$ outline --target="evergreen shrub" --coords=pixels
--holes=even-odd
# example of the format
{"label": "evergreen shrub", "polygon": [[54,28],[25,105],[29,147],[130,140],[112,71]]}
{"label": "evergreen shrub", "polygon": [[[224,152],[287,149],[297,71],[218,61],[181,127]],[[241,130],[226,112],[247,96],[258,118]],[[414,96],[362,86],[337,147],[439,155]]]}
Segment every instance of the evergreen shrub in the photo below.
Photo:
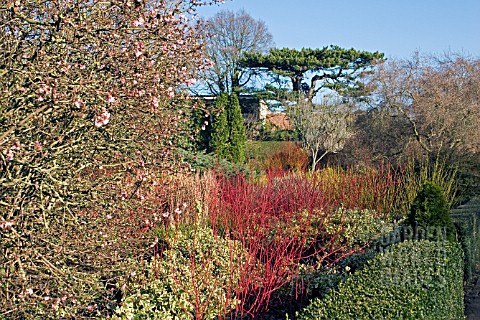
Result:
{"label": "evergreen shrub", "polygon": [[333,290],[323,299],[314,299],[307,307],[297,314],[297,319],[301,320],[314,319],[343,319],[423,319],[440,320],[464,319],[463,288],[463,253],[459,244],[446,241],[422,241],[407,241],[393,245],[387,252],[379,255],[370,261],[365,268],[357,272],[339,285],[337,289]]}
{"label": "evergreen shrub", "polygon": [[[415,229],[421,228],[427,231],[427,232],[433,228],[438,227],[444,228],[448,240],[455,241],[456,237],[455,227],[450,216],[450,209],[446,198],[441,188],[433,182],[425,182],[414,200],[411,206],[409,215],[407,219],[408,224],[412,226]],[[430,235],[438,238],[439,235]]]}
{"label": "evergreen shrub", "polygon": [[161,247],[166,245],[167,249],[162,252],[147,265],[145,274],[138,276],[145,278],[133,281],[134,285],[126,294],[122,307],[117,309],[114,319],[215,319],[222,318],[230,311],[234,309],[239,302],[234,296],[234,291],[240,280],[240,265],[244,263],[246,257],[244,248],[240,242],[221,238],[215,235],[211,228],[196,225],[188,227],[172,227],[166,231],[159,232],[160,241],[156,246]]}

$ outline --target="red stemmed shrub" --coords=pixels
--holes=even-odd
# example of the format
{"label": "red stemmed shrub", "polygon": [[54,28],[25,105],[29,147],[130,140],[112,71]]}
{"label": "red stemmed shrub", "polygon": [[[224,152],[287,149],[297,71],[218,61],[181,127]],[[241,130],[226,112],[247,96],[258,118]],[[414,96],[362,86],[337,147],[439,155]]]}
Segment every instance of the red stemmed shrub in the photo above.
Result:
{"label": "red stemmed shrub", "polygon": [[[400,176],[392,173],[389,167],[361,171],[335,169],[329,172],[312,175],[302,174],[283,174],[278,171],[271,171],[267,176],[265,181],[253,181],[241,175],[230,178],[220,175],[218,179],[217,190],[210,193],[211,197],[207,199],[212,226],[217,234],[240,241],[251,257],[241,268],[239,285],[236,289],[236,294],[241,302],[236,312],[253,315],[266,311],[278,290],[292,283],[299,271],[299,266],[306,263],[315,266],[333,262],[360,249],[370,241],[380,230],[389,210],[394,207],[396,189]],[[308,291],[308,285],[296,283],[295,288],[296,297],[300,296]]]}

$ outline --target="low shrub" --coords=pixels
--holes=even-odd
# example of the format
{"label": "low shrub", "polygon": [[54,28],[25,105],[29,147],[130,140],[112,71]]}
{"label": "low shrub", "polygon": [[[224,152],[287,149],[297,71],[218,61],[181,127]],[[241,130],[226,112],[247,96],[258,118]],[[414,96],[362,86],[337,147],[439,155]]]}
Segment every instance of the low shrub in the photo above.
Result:
{"label": "low shrub", "polygon": [[224,159],[220,159],[214,154],[209,154],[202,152],[195,152],[189,151],[182,149],[177,149],[177,154],[181,157],[182,161],[189,165],[192,171],[199,173],[203,173],[213,169],[231,175],[238,174],[236,173],[248,174],[248,170],[243,164],[237,163],[233,163],[229,161]]}
{"label": "low shrub", "polygon": [[463,253],[459,244],[446,241],[440,242],[433,242],[426,240],[419,241],[407,241],[394,245],[385,253],[379,255],[370,261],[365,268],[351,276],[323,299],[314,299],[309,306],[297,314],[297,319],[433,319],[464,319],[463,310]]}
{"label": "low shrub", "polygon": [[[188,227],[172,227],[158,234],[165,240],[160,240],[154,245],[159,249],[158,254],[148,263],[144,274],[140,274],[136,279],[133,273],[133,288],[129,288],[125,296],[122,306],[116,310],[115,319],[211,319],[224,318],[229,311],[235,308],[239,301],[235,298],[234,293],[240,279],[240,265],[245,263],[246,255],[241,243],[237,241],[226,240],[214,235],[213,230],[207,227],[192,226]],[[161,251],[161,247],[166,244],[166,250]]]}
{"label": "low shrub", "polygon": [[305,150],[293,142],[287,141],[250,141],[247,145],[247,157],[249,160],[249,167],[256,171],[277,170],[283,170],[302,171],[306,169],[310,161],[308,156]]}
{"label": "low shrub", "polygon": [[404,165],[403,170],[402,192],[399,195],[399,205],[397,209],[398,218],[405,218],[408,214],[412,203],[422,188],[426,183],[433,183],[440,187],[446,199],[448,206],[453,206],[457,192],[457,169],[446,164],[437,159],[433,164],[427,160],[420,162],[416,162],[413,158]]}
{"label": "low shrub", "polygon": [[[285,303],[285,296],[280,296],[284,290],[293,289],[292,300],[300,299],[308,290],[308,283],[291,283],[299,271],[299,266],[303,264],[314,268],[320,265],[332,264],[340,259],[361,249],[384,228],[385,211],[378,212],[372,208],[359,208],[352,202],[340,201],[327,193],[328,188],[301,174],[285,174],[281,176],[267,175],[266,181],[257,181],[242,176],[228,177],[219,180],[217,186],[219,190],[210,194],[214,196],[208,203],[213,225],[217,231],[241,242],[251,257],[256,257],[255,261],[249,262],[241,271],[245,275],[243,283],[244,291],[237,292],[242,302],[239,312],[243,315],[255,316],[267,310],[281,300]],[[370,185],[370,193],[383,192],[384,185]],[[350,189],[354,198],[356,193],[355,186],[361,185],[360,177]],[[262,269],[253,276],[253,271],[259,263]],[[342,206],[344,202],[350,206]]]}
{"label": "low shrub", "polygon": [[445,196],[441,188],[433,182],[426,182],[412,203],[409,216],[408,215],[407,223],[415,228],[422,228],[426,230],[433,227],[438,227],[445,228],[447,239],[451,241],[456,241],[456,233],[455,228],[449,214],[449,205]]}

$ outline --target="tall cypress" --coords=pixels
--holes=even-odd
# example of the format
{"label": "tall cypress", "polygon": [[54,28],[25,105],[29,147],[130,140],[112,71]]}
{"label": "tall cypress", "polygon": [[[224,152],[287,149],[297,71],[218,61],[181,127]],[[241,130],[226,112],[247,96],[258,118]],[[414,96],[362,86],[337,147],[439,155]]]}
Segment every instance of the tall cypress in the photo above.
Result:
{"label": "tall cypress", "polygon": [[232,93],[229,98],[226,112],[227,116],[229,133],[228,142],[228,154],[227,159],[232,162],[237,163],[241,163],[245,161],[245,155],[246,133],[244,122],[238,98],[236,94]]}
{"label": "tall cypress", "polygon": [[215,153],[221,158],[227,158],[229,150],[228,149],[229,134],[227,110],[229,102],[229,97],[227,93],[223,93],[217,97],[213,107],[212,121],[211,136],[208,148],[208,151]]}

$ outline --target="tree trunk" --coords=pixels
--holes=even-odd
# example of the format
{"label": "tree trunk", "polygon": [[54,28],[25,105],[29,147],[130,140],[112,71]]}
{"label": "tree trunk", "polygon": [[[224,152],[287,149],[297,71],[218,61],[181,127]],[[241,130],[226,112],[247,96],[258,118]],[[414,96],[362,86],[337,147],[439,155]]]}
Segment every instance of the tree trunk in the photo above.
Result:
{"label": "tree trunk", "polygon": [[293,92],[300,92],[301,90],[301,83],[303,79],[303,75],[297,75],[290,77],[292,81],[293,88]]}

